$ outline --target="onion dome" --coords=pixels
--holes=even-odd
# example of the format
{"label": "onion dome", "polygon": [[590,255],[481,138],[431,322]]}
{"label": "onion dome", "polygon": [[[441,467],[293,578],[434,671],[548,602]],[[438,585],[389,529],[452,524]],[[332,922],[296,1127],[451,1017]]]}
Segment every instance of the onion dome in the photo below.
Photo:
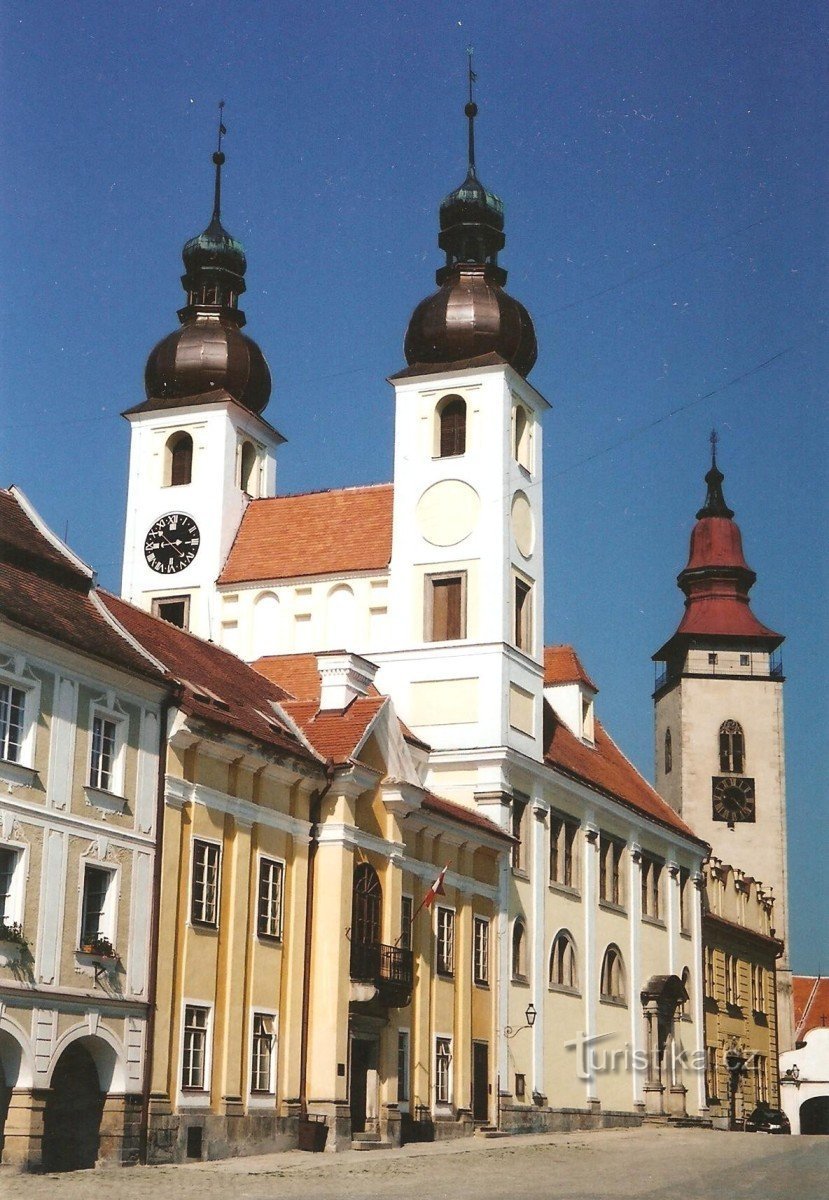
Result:
{"label": "onion dome", "polygon": [[532,320],[523,305],[503,290],[508,272],[498,265],[498,253],[505,245],[503,204],[477,177],[475,163],[474,122],[478,109],[472,98],[473,72],[469,58],[469,101],[464,109],[468,122],[468,169],[465,181],[445,198],[440,207],[438,244],[446,256],[446,262],[435,274],[440,290],[422,301],[411,316],[403,350],[409,366],[427,366],[452,363],[495,352],[526,377],[537,359],[537,344]]}
{"label": "onion dome", "polygon": [[782,643],[783,637],[762,624],[751,611],[749,593],[757,577],[745,560],[740,529],[733,519],[735,513],[726,504],[722,488],[724,477],[716,462],[717,433],[712,433],[712,466],[706,475],[707,495],[691,533],[688,563],[676,580],[686,597],[684,614],[675,634],[653,657],[659,660],[674,657],[675,652],[683,652],[692,644],[714,644],[725,641],[758,644],[771,651]]}
{"label": "onion dome", "polygon": [[158,343],[149,356],[145,371],[145,389],[148,400],[195,400],[210,392],[223,391],[256,415],[264,410],[270,396],[271,376],[265,357],[256,343],[241,332],[246,317],[238,307],[238,298],[245,290],[246,257],[242,244],[225,230],[221,222],[221,170],[226,158],[221,150],[221,139],[226,130],[222,123],[220,106],[219,147],[213,157],[215,168],[214,206],[211,221],[205,230],[185,244],[182,254],[185,271],[181,281],[187,296],[187,304],[177,312],[182,326]]}

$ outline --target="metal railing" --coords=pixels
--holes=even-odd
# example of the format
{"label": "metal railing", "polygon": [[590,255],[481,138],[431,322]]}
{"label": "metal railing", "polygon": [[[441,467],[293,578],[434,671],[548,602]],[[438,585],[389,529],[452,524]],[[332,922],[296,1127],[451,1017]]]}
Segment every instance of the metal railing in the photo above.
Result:
{"label": "metal railing", "polygon": [[363,982],[370,982],[378,986],[389,985],[401,991],[410,991],[413,985],[413,955],[411,950],[378,943],[363,943],[351,941],[350,974],[352,979]]}

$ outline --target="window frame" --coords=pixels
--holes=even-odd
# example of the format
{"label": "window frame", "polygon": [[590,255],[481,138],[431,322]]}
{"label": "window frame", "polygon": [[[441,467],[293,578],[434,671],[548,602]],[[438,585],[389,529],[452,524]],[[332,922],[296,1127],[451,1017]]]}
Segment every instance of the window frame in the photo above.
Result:
{"label": "window frame", "polygon": [[[398,1027],[397,1046],[397,1104],[399,1111],[407,1113],[410,1111],[411,1065],[411,1031],[408,1026]],[[401,1083],[401,1039],[405,1040],[405,1047],[403,1054],[402,1087]]]}
{"label": "window frame", "polygon": [[741,723],[730,718],[721,723],[718,735],[719,761],[720,773],[729,775],[733,774],[740,775],[745,773],[746,763],[746,742],[744,729]]}
{"label": "window frame", "polygon": [[534,652],[534,583],[528,577],[513,569],[512,610],[512,638],[515,648],[530,656]]}
{"label": "window frame", "polygon": [[[580,995],[578,964],[575,939],[569,929],[560,929],[554,937],[551,946],[548,967],[548,986],[551,990],[567,994]],[[571,965],[570,973],[573,982],[566,982],[564,978],[566,963]]]}
{"label": "window frame", "polygon": [[453,906],[437,905],[435,909],[435,970],[437,975],[445,979],[454,978],[456,961],[456,910]]}
{"label": "window frame", "polygon": [[[533,465],[534,424],[532,415],[525,405],[519,400],[514,400],[512,410],[512,421],[511,440],[512,458],[528,475],[532,475]],[[520,425],[520,417],[523,417],[523,426]]]}
{"label": "window frame", "polygon": [[11,695],[12,690],[23,692],[22,729],[17,758],[8,758],[5,753],[7,746],[5,737],[0,740],[0,766],[11,767],[13,773],[14,769],[35,770],[36,739],[38,722],[41,707],[41,681],[31,672],[23,655],[0,658],[0,685],[8,687]]}
{"label": "window frame", "polygon": [[[248,1077],[248,1098],[252,1106],[259,1104],[270,1107],[275,1098],[278,1048],[278,1014],[276,1010],[257,1006],[251,1008],[250,1015]],[[268,1067],[268,1088],[254,1087],[254,1074],[256,1062],[256,1018],[271,1022],[271,1029],[267,1035],[270,1039]]]}
{"label": "window frame", "polygon": [[510,942],[510,959],[511,979],[513,983],[525,984],[529,982],[529,977],[527,963],[528,927],[526,919],[522,914],[517,914],[513,921]]}
{"label": "window frame", "polygon": [[117,937],[120,888],[120,865],[87,856],[82,856],[79,861],[78,895],[79,899],[76,923],[76,945],[78,952],[86,940],[94,940],[85,938],[87,930],[87,876],[89,870],[96,870],[108,875],[107,890],[101,910],[101,919],[96,937],[105,937],[113,946],[117,948]]}
{"label": "window frame", "polygon": [[[151,601],[151,609],[152,615],[178,628],[188,631],[191,601],[190,593],[153,597]],[[167,604],[183,604],[183,623],[179,625],[163,615],[161,609]]]}
{"label": "window frame", "polygon": [[[610,943],[606,947],[602,957],[599,979],[600,1002],[627,1007],[626,988],[627,981],[623,957],[620,949],[616,943]],[[612,991],[614,982],[618,982],[619,991]],[[606,990],[606,982],[609,986],[610,990]]]}
{"label": "window frame", "polygon": [[[463,457],[467,452],[468,446],[468,403],[464,396],[457,393],[448,393],[440,399],[435,408],[435,435],[433,447],[434,451],[433,458],[438,460]],[[451,431],[451,437],[453,444],[460,444],[463,448],[444,451],[444,420],[449,408],[458,410],[461,404],[463,407],[457,427]],[[450,439],[450,430],[446,431],[447,443]]]}
{"label": "window frame", "polygon": [[[209,1099],[212,1084],[213,1028],[214,1006],[212,1002],[187,997],[181,1001],[181,1018],[178,1081],[178,1099],[182,1106],[195,1106],[204,1103],[205,1099]],[[202,1083],[198,1085],[185,1083],[185,1053],[187,1033],[187,1015],[188,1009],[198,1010],[206,1014],[204,1029],[204,1048],[202,1068]]]}
{"label": "window frame", "polygon": [[[126,798],[126,763],[129,721],[129,716],[121,706],[113,693],[93,699],[89,707],[85,786],[90,791],[118,797],[122,800]],[[98,720],[105,724],[112,724],[114,733],[112,758],[106,787],[101,781],[101,771],[97,772],[97,778],[93,775],[95,750],[95,725]]]}
{"label": "window frame", "polygon": [[664,738],[664,749],[663,772],[666,775],[672,773],[673,767],[673,759],[672,736],[670,728],[666,728]]}
{"label": "window frame", "polygon": [[578,893],[579,888],[578,877],[578,855],[576,849],[576,840],[582,824],[578,819],[567,814],[551,811],[550,816],[550,842],[548,864],[549,885],[554,888],[565,889],[569,892]]}
{"label": "window frame", "polygon": [[[257,876],[256,929],[257,937],[266,941],[281,942],[283,937],[284,921],[284,907],[286,868],[285,860],[277,856],[257,852]],[[263,869],[268,866],[278,868],[278,889],[276,930],[262,929],[263,906],[262,885]]]}
{"label": "window frame", "polygon": [[398,944],[402,949],[412,950],[413,948],[414,895],[403,892],[401,896],[400,921],[400,936]]}
{"label": "window frame", "polygon": [[[198,835],[194,835],[191,842],[190,885],[190,890],[188,910],[188,924],[193,928],[218,930],[219,926],[221,899],[222,856],[222,843],[217,839],[203,837]],[[195,885],[196,881],[197,851],[198,846],[217,850],[215,898],[215,921],[207,920],[195,916],[196,894]]]}
{"label": "window frame", "polygon": [[598,871],[600,903],[624,912],[626,902],[624,886],[624,873],[622,867],[622,861],[626,845],[624,840],[616,836],[600,831],[599,838],[599,856]]}
{"label": "window frame", "polygon": [[0,854],[7,852],[12,856],[8,890],[4,895],[5,899],[2,913],[0,913],[0,938],[2,938],[2,928],[16,924],[25,929],[25,905],[26,883],[28,872],[28,844],[3,840],[0,844]]}
{"label": "window frame", "polygon": [[[453,1103],[453,1090],[454,1086],[453,1071],[453,1037],[436,1033],[434,1040],[434,1093],[436,1106],[450,1107]],[[441,1095],[441,1088],[442,1076],[445,1083],[445,1094]],[[446,1046],[446,1053],[441,1055],[441,1045]]]}
{"label": "window frame", "polygon": [[[467,570],[461,569],[425,573],[424,580],[424,642],[443,644],[467,639]],[[435,586],[455,580],[459,581],[460,587],[459,612],[459,633],[457,637],[435,637],[435,625],[434,614]]]}
{"label": "window frame", "polygon": [[473,984],[478,987],[488,988],[490,981],[490,918],[479,914],[473,914]]}
{"label": "window frame", "polygon": [[641,856],[640,869],[641,878],[640,882],[641,914],[643,920],[664,926],[665,922],[663,912],[665,907],[663,894],[665,871],[665,864],[664,860],[654,855],[643,852]]}

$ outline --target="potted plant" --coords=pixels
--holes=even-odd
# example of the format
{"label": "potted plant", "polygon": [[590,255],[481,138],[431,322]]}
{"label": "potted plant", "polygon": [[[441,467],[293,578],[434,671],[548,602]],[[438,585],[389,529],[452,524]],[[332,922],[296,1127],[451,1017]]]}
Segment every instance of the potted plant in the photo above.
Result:
{"label": "potted plant", "polygon": [[84,936],[81,942],[80,951],[102,963],[117,958],[117,954],[110,940],[102,935],[95,935],[91,937]]}
{"label": "potted plant", "polygon": [[1,922],[0,927],[0,965],[10,965],[18,960],[23,952],[29,946],[20,923],[9,923]]}

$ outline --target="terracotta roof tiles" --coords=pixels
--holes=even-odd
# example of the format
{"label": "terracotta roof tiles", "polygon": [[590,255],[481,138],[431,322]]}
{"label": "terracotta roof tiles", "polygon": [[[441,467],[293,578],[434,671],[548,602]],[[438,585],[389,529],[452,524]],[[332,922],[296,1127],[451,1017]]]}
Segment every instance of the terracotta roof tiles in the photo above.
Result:
{"label": "terracotta roof tiles", "polygon": [[829,1026],[829,979],[818,976],[800,976],[794,975],[793,980],[794,1019],[796,1030],[796,1040],[800,1040],[803,1035],[811,1029],[821,1026]]}
{"label": "terracotta roof tiles", "polygon": [[575,650],[571,645],[563,644],[544,647],[544,685],[548,686],[567,683],[580,682],[597,692],[598,688],[586,672]]}
{"label": "terracotta roof tiles", "polygon": [[393,489],[391,484],[375,485],[255,500],[248,505],[219,580],[220,585],[362,571],[384,570],[388,566],[391,554]]}

